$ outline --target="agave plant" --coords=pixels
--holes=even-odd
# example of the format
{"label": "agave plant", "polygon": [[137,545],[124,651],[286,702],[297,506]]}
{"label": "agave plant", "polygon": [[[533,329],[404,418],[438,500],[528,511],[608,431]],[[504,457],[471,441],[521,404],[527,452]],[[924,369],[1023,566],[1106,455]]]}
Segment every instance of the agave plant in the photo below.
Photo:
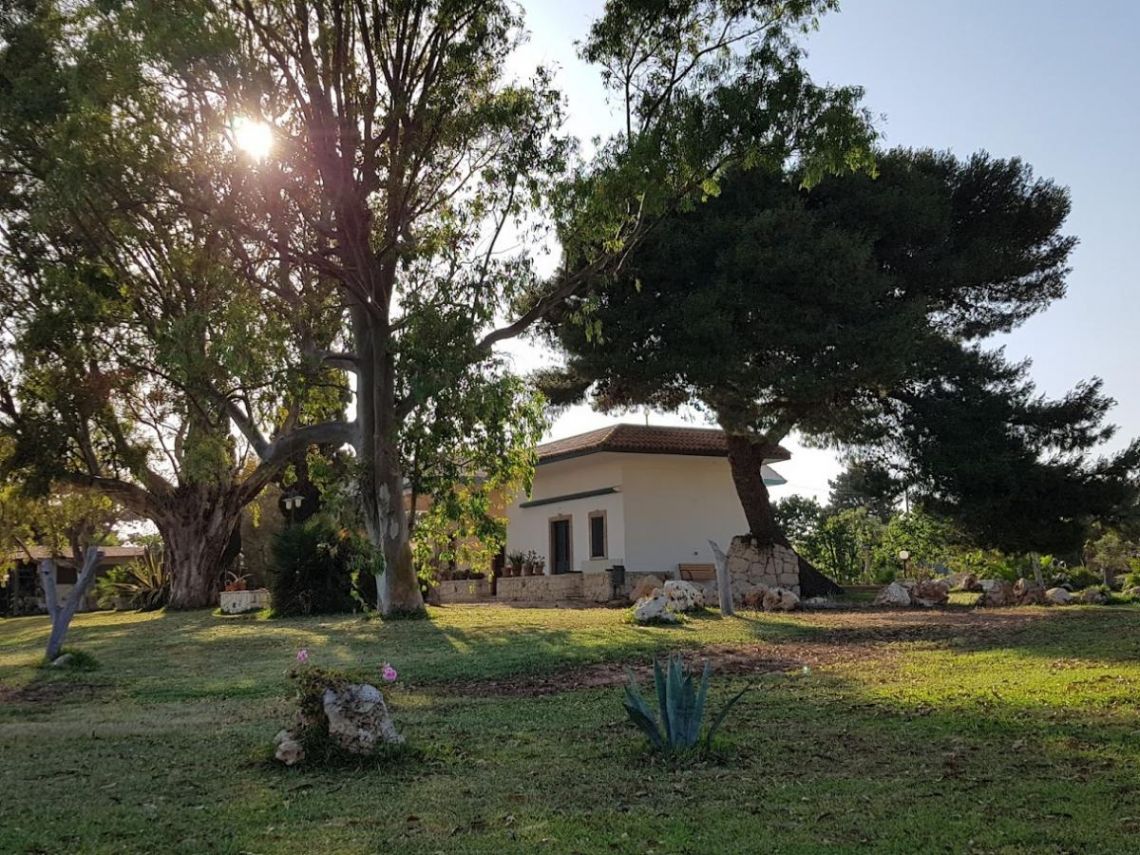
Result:
{"label": "agave plant", "polygon": [[[698,745],[705,708],[711,670],[709,664],[705,663],[698,687],[694,675],[687,672],[680,655],[675,654],[669,657],[667,667],[663,669],[659,660],[654,660],[654,679],[659,709],[656,713],[641,695],[636,679],[631,673],[625,691],[624,706],[630,718],[646,735],[654,748],[669,753],[689,750]],[[709,726],[703,741],[706,749],[711,745],[712,740],[731,709],[747,691],[748,686],[729,700]]]}
{"label": "agave plant", "polygon": [[157,609],[165,605],[170,592],[170,579],[160,551],[147,549],[140,558],[120,567],[115,568],[96,581],[97,601],[104,607],[120,604],[127,608],[145,610]]}

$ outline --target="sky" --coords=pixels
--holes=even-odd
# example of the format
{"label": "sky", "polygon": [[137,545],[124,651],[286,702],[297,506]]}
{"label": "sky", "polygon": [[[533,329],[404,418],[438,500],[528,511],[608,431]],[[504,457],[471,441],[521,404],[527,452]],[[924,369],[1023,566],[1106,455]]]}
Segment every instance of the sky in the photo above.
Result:
{"label": "sky", "polygon": [[[875,114],[886,145],[948,150],[961,157],[982,149],[998,157],[1022,157],[1039,174],[1071,189],[1073,209],[1065,230],[1081,240],[1071,259],[1068,296],[1012,333],[992,341],[1014,359],[1031,358],[1030,374],[1041,392],[1057,397],[1084,379],[1099,375],[1117,404],[1111,418],[1121,429],[1109,448],[1118,448],[1140,433],[1140,402],[1135,375],[1140,359],[1140,257],[1134,244],[1140,239],[1140,169],[1135,158],[1140,132],[1140,51],[1136,50],[1140,5],[1132,0],[1096,0],[1083,4],[1030,0],[847,0],[841,11],[824,17],[819,31],[806,37],[807,67],[816,81],[865,87],[865,104]],[[616,125],[596,71],[577,60],[574,45],[601,10],[601,0],[524,0],[531,39],[516,58],[519,69],[542,63],[558,67],[557,79],[569,102],[568,130],[583,140],[610,133]],[[841,469],[835,450],[806,448],[795,436],[786,444],[793,452],[792,460],[777,467],[789,483],[773,491],[776,497],[796,493],[827,499],[827,481]],[[549,437],[559,438],[618,421],[704,425],[697,414],[633,413],[620,417],[595,413],[583,405],[562,413],[554,423]],[[516,343],[510,348],[517,368],[526,371],[553,358],[530,344]]]}

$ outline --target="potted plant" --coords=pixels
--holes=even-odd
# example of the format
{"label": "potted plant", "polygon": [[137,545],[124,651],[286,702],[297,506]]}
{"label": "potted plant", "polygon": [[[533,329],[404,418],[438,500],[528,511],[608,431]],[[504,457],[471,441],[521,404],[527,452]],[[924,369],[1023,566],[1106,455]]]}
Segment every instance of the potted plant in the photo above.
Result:
{"label": "potted plant", "polygon": [[544,556],[536,555],[533,562],[534,570],[534,574],[540,576],[545,575],[545,570],[546,560]]}
{"label": "potted plant", "polygon": [[530,576],[534,575],[534,558],[536,557],[536,553],[532,550],[526,553],[523,560],[522,568],[524,576]]}
{"label": "potted plant", "polygon": [[513,576],[520,576],[522,572],[523,563],[525,559],[524,553],[520,551],[515,551],[507,555],[506,575]]}

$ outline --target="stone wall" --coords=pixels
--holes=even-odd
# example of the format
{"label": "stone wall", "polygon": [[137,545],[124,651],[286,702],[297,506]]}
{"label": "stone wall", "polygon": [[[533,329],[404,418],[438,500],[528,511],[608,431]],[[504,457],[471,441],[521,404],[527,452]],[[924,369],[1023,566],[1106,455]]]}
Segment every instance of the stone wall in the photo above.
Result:
{"label": "stone wall", "polygon": [[762,549],[755,546],[750,538],[734,537],[727,555],[727,564],[734,601],[739,603],[746,592],[758,586],[777,587],[800,594],[799,566],[798,559],[794,551],[786,547],[776,545]]}
{"label": "stone wall", "polygon": [[489,579],[456,580],[441,580],[436,589],[440,604],[482,602],[491,599],[491,588]]}
{"label": "stone wall", "polygon": [[580,602],[583,597],[583,573],[567,573],[555,575],[508,577],[498,579],[496,585],[496,594],[492,601],[537,603]]}

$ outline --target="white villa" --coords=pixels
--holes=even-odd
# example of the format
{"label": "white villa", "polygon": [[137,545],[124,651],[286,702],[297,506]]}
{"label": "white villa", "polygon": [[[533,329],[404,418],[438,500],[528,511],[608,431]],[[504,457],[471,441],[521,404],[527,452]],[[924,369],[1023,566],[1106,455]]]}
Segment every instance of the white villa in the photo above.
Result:
{"label": "white villa", "polygon": [[[541,445],[531,494],[521,496],[508,507],[507,552],[532,550],[547,558],[547,574],[600,572],[621,565],[629,572],[678,577],[684,571],[711,572],[713,557],[708,542],[711,538],[724,547],[748,528],[730,473],[724,434],[721,430],[620,424]],[[775,486],[786,482],[765,463],[763,473],[766,484]],[[783,449],[777,460],[787,460],[791,455]]]}

